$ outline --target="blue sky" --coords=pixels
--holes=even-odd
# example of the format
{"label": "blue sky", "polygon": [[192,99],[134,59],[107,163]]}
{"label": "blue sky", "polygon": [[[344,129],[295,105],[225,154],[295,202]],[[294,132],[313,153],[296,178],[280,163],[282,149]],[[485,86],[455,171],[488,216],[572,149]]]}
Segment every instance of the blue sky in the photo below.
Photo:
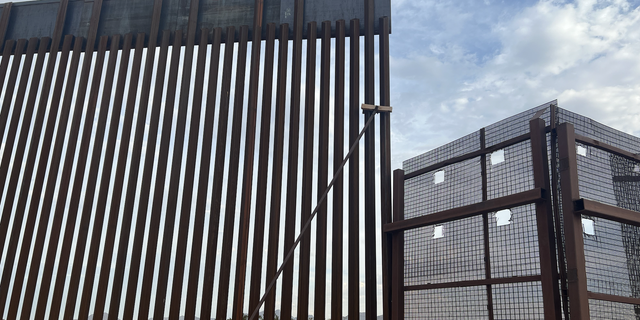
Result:
{"label": "blue sky", "polygon": [[640,1],[611,0],[543,1],[450,1],[430,0],[422,1],[392,0],[392,34],[390,39],[392,102],[394,109],[392,124],[392,150],[394,167],[400,167],[402,161],[450,141],[516,113],[557,98],[559,106],[581,114],[628,133],[640,136],[640,59],[637,54],[640,49]]}

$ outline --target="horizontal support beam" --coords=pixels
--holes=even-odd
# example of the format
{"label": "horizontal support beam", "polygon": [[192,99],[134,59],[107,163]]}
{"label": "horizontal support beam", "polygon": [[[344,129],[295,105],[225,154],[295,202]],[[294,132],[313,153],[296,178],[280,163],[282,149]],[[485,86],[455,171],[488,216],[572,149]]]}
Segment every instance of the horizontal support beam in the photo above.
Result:
{"label": "horizontal support beam", "polygon": [[532,203],[540,202],[544,200],[544,191],[541,187],[527,191],[474,204],[443,211],[414,218],[386,224],[382,227],[384,232],[394,232],[412,229],[466,218],[482,214],[520,206]]}
{"label": "horizontal support beam", "polygon": [[592,292],[588,292],[588,298],[590,299],[606,301],[616,302],[629,304],[640,305],[640,298],[626,297],[614,295],[605,294]]}
{"label": "horizontal support beam", "polygon": [[575,212],[578,214],[598,217],[623,223],[638,226],[640,226],[640,212],[635,211],[601,203],[599,202],[586,199],[581,199],[574,202]]}
{"label": "horizontal support beam", "polygon": [[[480,155],[491,153],[509,146],[525,141],[530,139],[530,133],[525,134],[521,135],[483,149],[468,153],[437,163],[415,171],[405,174],[405,180],[407,180],[426,173],[433,171],[452,164],[460,162],[477,157],[482,156]],[[551,130],[549,125],[545,129],[547,133]]]}
{"label": "horizontal support beam", "polygon": [[376,110],[376,107],[378,112],[392,112],[393,108],[390,106],[381,106],[369,104],[364,104],[364,102],[361,106],[361,109],[364,110]]}
{"label": "horizontal support beam", "polygon": [[634,161],[640,161],[640,155],[632,153],[627,151],[607,144],[594,139],[589,138],[584,136],[576,135],[575,136],[576,141],[594,147],[617,155]]}
{"label": "horizontal support beam", "polygon": [[463,287],[480,286],[501,284],[516,283],[528,282],[541,281],[541,275],[535,275],[533,276],[514,277],[504,278],[496,278],[477,280],[463,281],[431,284],[408,286],[404,286],[404,291],[414,291],[434,289],[447,288],[456,288]]}

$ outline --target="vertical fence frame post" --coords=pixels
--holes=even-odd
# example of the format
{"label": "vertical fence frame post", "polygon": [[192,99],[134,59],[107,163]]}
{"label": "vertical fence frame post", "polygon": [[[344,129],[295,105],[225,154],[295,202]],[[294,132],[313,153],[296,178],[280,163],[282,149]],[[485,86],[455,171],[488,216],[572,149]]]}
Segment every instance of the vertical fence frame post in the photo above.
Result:
{"label": "vertical fence frame post", "polygon": [[558,134],[559,164],[563,218],[564,222],[566,257],[567,263],[567,281],[570,300],[570,311],[571,319],[589,319],[589,309],[583,238],[582,233],[581,216],[575,213],[574,205],[574,201],[579,199],[576,147],[574,125],[567,123],[562,123],[557,128]]}
{"label": "vertical fence frame post", "polygon": [[[389,251],[391,256],[391,265],[389,270],[390,274],[390,319],[395,320],[400,320],[404,319],[404,231],[396,231],[391,236],[391,247]],[[404,219],[404,170],[396,169],[393,173],[393,222],[398,222]]]}
{"label": "vertical fence frame post", "polygon": [[536,203],[536,222],[538,235],[538,239],[543,301],[545,319],[561,319],[560,302],[560,296],[558,288],[558,274],[555,247],[554,226],[552,212],[550,192],[549,163],[547,151],[546,128],[544,120],[539,118],[530,120],[530,140],[532,155],[534,182],[535,188],[543,188],[545,191],[543,195],[545,201]]}

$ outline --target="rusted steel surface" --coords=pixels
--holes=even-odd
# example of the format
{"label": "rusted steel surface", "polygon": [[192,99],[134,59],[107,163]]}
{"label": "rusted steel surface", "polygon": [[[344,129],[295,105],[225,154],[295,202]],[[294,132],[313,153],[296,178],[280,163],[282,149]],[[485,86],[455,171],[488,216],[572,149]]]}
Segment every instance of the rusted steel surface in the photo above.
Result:
{"label": "rusted steel surface", "polygon": [[[218,260],[217,245],[220,238],[218,231],[219,229],[220,213],[222,208],[222,190],[226,152],[227,136],[228,115],[230,103],[230,93],[233,55],[234,51],[233,40],[227,38],[225,41],[225,48],[223,69],[222,76],[222,85],[220,107],[218,119],[218,132],[216,145],[215,164],[213,179],[210,223],[209,224],[209,237],[206,256],[201,317],[206,318],[210,318],[212,304],[204,302],[213,300],[214,280],[214,273],[217,259]],[[235,32],[235,27],[229,27],[226,34],[231,34]]]}
{"label": "rusted steel surface", "polygon": [[[259,155],[257,186],[258,190],[266,190],[268,186],[269,159],[271,155],[269,148],[269,141],[271,137],[271,126],[273,79],[276,30],[275,24],[268,25],[268,34],[265,49],[265,67],[263,81],[263,86],[262,107],[260,111],[261,122],[260,129]],[[249,291],[249,310],[255,309],[258,304],[260,297],[260,288],[262,281],[262,269],[265,264],[267,271],[269,267],[268,263],[263,263],[265,260],[264,254],[260,254],[264,251],[264,236],[270,228],[265,229],[265,223],[267,207],[267,194],[264,192],[259,192],[256,197],[254,239],[252,249],[254,252],[251,265],[251,275]],[[279,223],[273,221],[272,225],[276,231],[279,227]],[[267,249],[273,247],[277,248],[277,243],[272,244],[268,243]],[[271,215],[272,219],[274,218],[279,219],[279,215]],[[280,204],[280,197],[277,197],[276,203]],[[279,122],[277,119],[277,124],[274,126],[277,131]],[[279,214],[278,209],[273,210]],[[267,276],[267,281],[270,281],[269,276]]]}
{"label": "rusted steel surface", "polygon": [[[124,103],[124,96],[129,63],[131,56],[133,41],[133,34],[127,34],[124,38],[123,49],[121,57],[116,88],[108,137],[106,142],[105,159],[105,163],[112,163],[115,156],[115,152],[119,122],[116,116],[121,114]],[[102,263],[100,267],[100,274],[97,291],[95,310],[104,310],[107,297],[107,287],[110,281],[109,276],[110,267],[115,247],[115,240],[119,215],[115,214],[110,214],[107,223],[103,257]],[[103,170],[101,176],[100,192],[98,196],[96,207],[99,213],[105,212],[109,186],[108,181],[111,175],[113,166],[106,166]],[[138,34],[136,38],[136,51],[133,55],[133,68],[140,68],[139,64],[141,60],[142,43],[144,40],[144,34]],[[102,319],[103,313],[96,313],[93,318]]]}
{"label": "rusted steel surface", "polygon": [[586,199],[580,199],[573,202],[577,214],[604,218],[609,220],[616,221],[626,224],[640,226],[640,214],[639,212],[610,205]]}
{"label": "rusted steel surface", "polygon": [[229,167],[227,176],[228,180],[227,191],[226,204],[224,212],[224,224],[222,244],[222,252],[220,259],[219,288],[216,319],[222,319],[227,317],[228,301],[232,295],[229,285],[231,281],[231,259],[233,247],[233,241],[235,225],[236,201],[238,194],[236,191],[239,183],[240,149],[243,114],[244,110],[243,105],[246,68],[248,33],[248,26],[242,26],[239,30],[239,37],[238,52],[236,66],[236,78],[231,137],[230,150],[228,155]]}
{"label": "rusted steel surface", "polygon": [[[46,281],[43,281],[39,291],[37,307],[35,314],[36,318],[44,318],[48,302],[50,289],[58,245],[58,241],[53,241],[49,244],[42,278]],[[60,119],[56,136],[63,136],[69,120],[72,99],[74,92],[66,89],[60,110]],[[77,37],[74,41],[74,49],[69,68],[69,78],[67,85],[74,87],[81,54],[80,50],[84,39]],[[64,215],[64,211],[56,211],[53,216],[51,236],[51,240],[59,238],[62,231],[62,227]],[[43,203],[43,208],[51,208],[55,192],[56,179],[48,179],[45,191],[45,195]],[[56,139],[52,154],[51,164],[51,168],[58,168],[62,159],[61,154],[63,149],[64,143],[63,139]]]}
{"label": "rusted steel surface", "polygon": [[[32,42],[38,45],[38,41],[31,40],[30,39],[22,75],[26,81],[21,81],[16,98],[14,108],[14,113],[18,113],[23,109],[23,122],[30,123],[32,119],[34,111],[35,94],[40,78],[44,61],[46,49],[50,43],[50,39],[44,37],[39,43],[36,61],[35,60],[34,71],[37,75],[31,85],[29,97],[26,106],[24,102],[25,90],[27,89],[28,71],[31,67],[32,59],[34,52],[30,50]],[[31,243],[31,236],[23,240],[25,244],[25,250],[18,248],[19,235],[21,228],[26,234],[31,235],[34,230],[36,214],[25,215],[18,215],[13,222],[11,237],[8,243],[7,256],[13,256],[19,253],[17,272],[15,276],[19,281],[23,279],[25,271],[24,267],[26,263],[28,252],[19,255],[20,251],[27,251]],[[11,175],[4,175],[9,181],[3,212],[9,212],[13,206],[21,166],[14,165],[11,171]],[[28,126],[21,126],[16,147],[17,153],[14,158],[14,163],[22,163],[30,127]],[[4,272],[0,284],[0,297],[3,302],[6,298],[11,275],[9,272]],[[18,307],[19,299],[14,295],[10,302],[8,315],[14,317]],[[15,260],[5,262],[5,270],[12,270]],[[10,138],[15,139],[17,133],[11,125],[8,133]],[[39,127],[35,130],[38,134],[42,127],[35,124]],[[22,225],[22,221],[26,218],[24,228]],[[26,174],[30,178],[32,171]]]}
{"label": "rusted steel surface", "polygon": [[[381,112],[380,117],[380,176],[381,184],[380,188],[381,210],[381,226],[392,221],[392,194],[391,190],[392,183],[391,160],[391,133],[390,112]],[[390,26],[390,22],[388,17],[383,17],[379,19],[380,27],[379,45],[380,93],[380,106],[391,106],[390,95],[390,82],[389,40]],[[391,239],[392,235],[383,235],[382,240],[382,256],[384,257],[382,263],[383,287],[383,314],[384,320],[388,320],[390,316],[390,310],[391,298],[390,294],[391,286],[389,281],[391,277],[389,264],[392,260],[391,253]]]}
{"label": "rusted steel surface", "polygon": [[[364,179],[364,220],[365,282],[365,315],[367,320],[373,320],[377,318],[377,287],[376,282],[377,272],[375,238],[376,230],[375,226],[376,214],[376,178],[375,131],[375,123],[369,127],[365,135],[364,148],[364,160],[365,164]],[[369,104],[375,104],[375,63],[374,58],[375,54],[374,49],[374,0],[364,0],[364,103]],[[371,111],[364,111],[365,119],[367,119],[375,113]]]}
{"label": "rusted steel surface", "polygon": [[[302,61],[302,51],[304,0],[295,0],[294,5],[294,17],[293,24],[290,26],[292,30],[293,43],[290,90],[290,102],[289,121],[288,152],[287,163],[292,164],[299,163],[300,115],[301,103]],[[299,188],[298,175],[298,169],[294,166],[289,165],[287,170],[286,196],[283,246],[285,252],[290,251],[293,245],[296,221],[301,219],[296,218],[299,206],[297,198]],[[292,258],[285,266],[282,277],[281,310],[281,319],[288,319],[292,318],[294,271],[294,263]]]}
{"label": "rusted steel surface", "polygon": [[[544,194],[544,201],[536,203],[536,222],[538,237],[538,244],[540,260],[540,271],[542,278],[542,288],[545,319],[562,319],[560,297],[560,291],[558,287],[558,281],[559,279],[556,256],[554,226],[551,196],[550,192]],[[545,129],[546,125],[543,119],[538,118],[530,120],[531,145],[534,182],[535,186],[547,190],[551,190],[551,184],[549,176],[549,160],[547,152],[547,142]]]}
{"label": "rusted steel surface", "polygon": [[[111,96],[111,91],[113,87],[115,70],[117,58],[117,52],[120,45],[121,38],[118,34],[110,38],[111,46],[107,67],[102,96],[102,100],[99,104],[104,107],[99,110],[98,122],[95,134],[96,138],[91,153],[93,154],[89,168],[88,183],[82,211],[84,216],[91,216],[99,166],[102,157],[101,154],[105,131]],[[96,272],[97,260],[99,252],[104,220],[105,217],[104,212],[95,212],[88,257],[83,286],[83,290],[89,292],[93,291],[93,280]],[[89,310],[92,298],[88,295],[82,295],[80,305],[80,315],[89,317]],[[85,119],[85,124],[88,123]]]}
{"label": "rusted steel surface", "polygon": [[[377,261],[383,261],[374,239],[383,228],[376,220],[374,202],[379,197],[384,203],[386,222],[391,222],[390,113],[378,114],[389,105],[389,18],[379,19],[387,2],[366,0],[367,15],[360,0],[338,3],[332,0],[314,2],[254,0],[243,10],[246,0],[235,0],[225,5],[196,0],[181,8],[175,1],[93,1],[64,0],[0,5],[0,41],[4,46],[0,62],[0,83],[7,84],[0,108],[0,129],[8,133],[0,164],[5,192],[0,215],[0,243],[6,257],[0,285],[2,318],[172,318],[243,318],[248,312],[255,317],[264,306],[264,319],[274,319],[279,308],[281,319],[312,316],[358,319],[360,301],[367,301],[366,318],[377,318]],[[392,300],[389,282],[398,263],[385,266],[383,311],[387,320]],[[380,68],[380,85],[366,77],[367,101],[360,101],[360,71],[372,76]],[[366,184],[360,185],[360,140],[366,135]],[[374,92],[379,92],[382,107],[365,111],[366,130],[362,130],[361,103],[375,104]],[[361,243],[360,216],[366,207],[367,241]],[[380,33],[380,66],[375,65],[373,41]],[[368,264],[360,271],[359,252],[366,252]],[[390,234],[383,253],[393,259]],[[360,278],[367,279],[366,297],[360,293]],[[384,177],[383,185],[374,185],[377,169]],[[367,204],[360,209],[360,196],[366,188]],[[360,47],[360,35],[367,34],[364,51]],[[32,25],[24,24],[27,13],[32,13]],[[373,128],[379,116],[380,138]],[[375,155],[378,138],[382,155]],[[53,28],[35,28],[43,22]],[[350,308],[343,314],[343,299]],[[382,168],[374,166],[379,157]]]}
{"label": "rusted steel surface", "polygon": [[[330,95],[330,76],[331,70],[330,66],[331,52],[331,35],[330,30],[331,22],[325,20],[322,24],[320,58],[321,62],[320,69],[320,83],[319,128],[318,167],[317,190],[317,199],[321,198],[322,194],[326,191],[328,182],[329,160],[329,117],[330,107],[329,103]],[[318,204],[318,214],[316,228],[316,247],[315,251],[316,259],[315,270],[314,317],[321,319],[326,319],[326,295],[327,261],[327,223],[328,218],[327,203],[323,202]]]}
{"label": "rusted steel surface", "polygon": [[[404,319],[404,232],[399,231],[391,234],[391,256],[390,297],[391,301],[390,308],[390,319],[395,320],[399,320]],[[396,169],[393,173],[393,221],[398,222],[404,219],[404,196],[405,192],[404,185],[404,171],[400,169]]]}
{"label": "rusted steel surface", "polygon": [[[73,36],[66,36],[62,48],[59,67],[55,80],[55,85],[51,99],[51,108],[45,129],[43,145],[43,151],[40,157],[34,183],[34,194],[41,194],[44,186],[44,179],[46,172],[46,166],[49,157],[48,152],[52,147],[53,134],[55,127],[55,119],[57,114],[67,65],[69,61],[69,56],[73,40]],[[49,215],[42,216],[38,224],[38,230],[35,237],[32,260],[39,265],[42,260],[43,250],[45,246],[45,242],[46,230],[49,223]],[[38,275],[37,268],[31,268],[29,272],[27,286],[26,284],[25,296],[33,296],[35,292],[36,282]],[[29,207],[29,215],[37,211],[37,207],[38,199],[32,198]],[[41,97],[40,103],[40,107],[46,106],[46,98]],[[27,310],[26,303],[22,310]],[[30,302],[35,306],[35,301]],[[55,55],[50,55],[50,57],[55,57]]]}
{"label": "rusted steel surface", "polygon": [[[274,281],[276,274],[278,258],[278,253],[281,224],[282,186],[281,181],[282,181],[284,154],[284,141],[287,76],[288,41],[283,39],[288,39],[289,27],[280,28],[278,59],[276,102],[273,157],[272,166],[272,177],[271,184],[272,200],[270,204],[269,234],[267,259],[266,264],[265,282],[270,283]],[[276,306],[276,294],[275,289],[267,292],[267,298],[265,302],[264,317],[265,320],[273,320],[275,316]],[[251,308],[257,308],[256,305]]]}
{"label": "rusted steel surface", "polygon": [[[314,136],[316,123],[315,118],[315,86],[316,42],[316,28],[309,25],[307,37],[307,62],[305,87],[304,120],[303,153],[302,190],[300,227],[308,222],[313,209],[312,198],[313,194],[314,140]],[[297,314],[299,318],[308,319],[309,315],[309,304],[311,241],[311,233],[305,233],[302,237],[300,248],[298,289]]]}
{"label": "rusted steel surface", "polygon": [[[344,218],[344,175],[340,173],[333,188],[333,225],[332,234],[333,238],[332,242],[331,279],[331,305],[330,318],[334,320],[342,320],[343,298],[343,268]],[[337,172],[339,169],[343,160],[345,139],[344,140],[345,126],[344,112],[345,101],[345,20],[336,21],[335,70],[334,134],[333,172]]]}
{"label": "rusted steel surface", "polygon": [[[360,58],[360,40],[353,35],[359,34],[360,22],[354,19],[350,21],[350,32],[349,81],[349,145],[360,144],[357,138],[358,134],[360,111],[360,105],[358,95],[360,91],[359,81],[360,77],[360,68],[359,64]],[[359,267],[360,263],[360,239],[355,237],[349,237],[348,242],[349,253],[348,260],[348,320],[360,320],[360,282],[359,277],[360,271]],[[359,159],[359,148],[356,148],[350,158],[349,167],[349,234],[359,233],[360,209],[359,200],[360,196]]]}
{"label": "rusted steel surface", "polygon": [[580,199],[578,183],[577,161],[574,126],[568,123],[563,123],[558,126],[559,169],[561,186],[562,208],[563,212],[567,270],[568,294],[570,298],[570,314],[572,319],[589,319],[589,304],[587,292],[587,279],[585,266],[584,245],[582,231],[582,223],[580,215],[575,213],[573,202]]}

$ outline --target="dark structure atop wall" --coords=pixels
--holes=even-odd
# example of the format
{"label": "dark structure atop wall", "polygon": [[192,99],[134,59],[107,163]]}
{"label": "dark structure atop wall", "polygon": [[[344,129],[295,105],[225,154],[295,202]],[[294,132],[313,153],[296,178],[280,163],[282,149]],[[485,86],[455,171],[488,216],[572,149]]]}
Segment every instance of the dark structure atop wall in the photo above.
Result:
{"label": "dark structure atop wall", "polygon": [[[0,271],[0,317],[7,319],[99,319],[230,318],[278,318],[359,319],[363,311],[369,320],[390,314],[388,250],[386,237],[381,250],[375,245],[383,224],[391,220],[390,109],[374,105],[389,106],[389,0],[227,0],[74,0],[42,1],[2,5],[0,16],[0,131],[4,140],[0,154],[0,246],[3,259]],[[381,283],[385,289],[381,298],[376,294]]]}
{"label": "dark structure atop wall", "polygon": [[496,123],[450,143],[404,162],[404,170],[394,172],[394,199],[404,216],[396,216],[393,223],[384,226],[385,233],[392,236],[392,265],[405,264],[392,275],[401,285],[392,282],[392,293],[404,307],[405,319],[640,319],[640,228],[640,138],[617,131],[592,120],[560,108],[554,101]]}
{"label": "dark structure atop wall", "polygon": [[[153,20],[154,2],[147,0],[103,0],[100,21],[97,31],[97,36],[110,36],[115,34],[140,33],[150,34]],[[40,0],[1,5],[0,13],[9,6],[11,11],[11,22],[6,31],[6,40],[52,37],[57,18],[53,13],[58,12],[60,0]],[[201,0],[198,7],[196,30],[204,28],[211,29],[247,25],[249,34],[251,40],[254,24],[255,0]],[[306,0],[302,15],[303,31],[303,39],[307,38],[308,23],[315,20],[318,34],[321,30],[320,22],[358,19],[360,27],[360,35],[364,35],[365,25],[365,1],[359,0]],[[267,39],[267,26],[273,22],[278,30],[280,26],[286,24],[289,28],[289,38],[293,39],[295,0],[261,0],[262,14],[260,27],[262,41]],[[76,0],[69,0],[62,34],[88,38],[94,1]],[[191,0],[168,0],[163,2],[158,30],[188,30]],[[377,35],[381,29],[379,17],[391,17],[390,0],[372,0],[374,31]],[[347,35],[352,34],[348,23],[345,27]],[[336,24],[331,24],[332,36],[336,31]],[[200,39],[195,39],[196,44]]]}

